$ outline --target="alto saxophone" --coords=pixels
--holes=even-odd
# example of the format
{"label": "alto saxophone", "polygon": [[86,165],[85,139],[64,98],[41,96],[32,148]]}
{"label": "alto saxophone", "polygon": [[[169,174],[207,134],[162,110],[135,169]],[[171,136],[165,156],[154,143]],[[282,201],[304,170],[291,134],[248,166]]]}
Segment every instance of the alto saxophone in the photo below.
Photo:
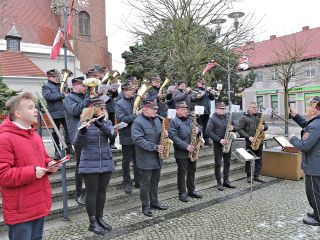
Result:
{"label": "alto saxophone", "polygon": [[252,150],[258,150],[260,145],[263,141],[265,137],[265,133],[263,129],[262,128],[263,123],[265,116],[265,115],[263,112],[260,117],[258,125],[256,129],[256,131],[254,137],[255,141],[251,143],[251,146]]}
{"label": "alto saxophone", "polygon": [[199,152],[201,147],[205,141],[204,140],[202,136],[202,133],[198,134],[197,131],[197,127],[196,114],[194,113],[191,114],[192,118],[192,122],[191,137],[190,145],[192,145],[194,149],[192,152],[189,152],[189,157],[192,162],[197,161],[199,158]]}
{"label": "alto saxophone", "polygon": [[170,119],[168,118],[162,118],[162,129],[160,139],[160,146],[161,144],[164,148],[163,152],[160,154],[159,155],[160,159],[162,159],[163,160],[168,158],[170,153],[171,148],[173,144],[173,141],[166,136],[165,131],[167,131],[169,125]]}
{"label": "alto saxophone", "polygon": [[232,123],[232,111],[230,114],[226,128],[226,130],[225,134],[224,139],[227,140],[227,144],[223,145],[223,153],[227,153],[229,152],[233,141],[236,137],[236,134],[234,132],[230,131],[230,130]]}

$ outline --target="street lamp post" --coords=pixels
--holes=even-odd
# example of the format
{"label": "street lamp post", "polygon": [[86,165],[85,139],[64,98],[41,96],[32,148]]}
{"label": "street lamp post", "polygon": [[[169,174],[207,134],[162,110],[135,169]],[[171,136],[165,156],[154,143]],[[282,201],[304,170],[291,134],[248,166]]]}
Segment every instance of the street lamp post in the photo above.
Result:
{"label": "street lamp post", "polygon": [[[61,16],[63,15],[63,19],[64,39],[64,69],[67,69],[67,47],[66,43],[67,35],[67,17],[70,13],[70,10],[71,6],[67,6],[67,1],[65,0],[52,0],[51,5],[51,11],[55,14]],[[63,163],[61,169],[62,182],[63,204],[63,220],[66,221],[70,220],[68,214],[67,192],[66,168],[66,163]],[[74,4],[71,14],[75,15],[77,12],[77,7],[76,9],[77,4]],[[60,153],[61,153],[61,157],[62,159],[65,155],[65,150],[61,148]],[[77,1],[73,2],[76,3]]]}
{"label": "street lamp post", "polygon": [[[224,69],[227,73],[228,95],[228,104],[229,112],[231,112],[231,72],[230,59],[228,55],[227,62],[227,66],[226,70],[224,67]],[[239,25],[239,21],[237,20],[245,15],[243,12],[233,12],[227,15],[227,16],[232,19],[234,19],[234,24],[233,22],[234,28],[234,30],[237,32]],[[226,19],[219,18],[212,21],[212,23],[216,24],[216,35],[219,36],[221,35],[221,25],[226,22]],[[227,47],[228,49],[229,39],[229,32],[226,36],[227,42]]]}

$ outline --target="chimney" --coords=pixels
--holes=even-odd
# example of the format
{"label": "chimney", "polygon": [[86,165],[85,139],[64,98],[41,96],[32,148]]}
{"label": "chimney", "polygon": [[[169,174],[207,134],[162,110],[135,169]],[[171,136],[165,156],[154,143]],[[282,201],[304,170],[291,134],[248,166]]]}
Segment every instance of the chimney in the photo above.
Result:
{"label": "chimney", "polygon": [[302,31],[305,31],[310,29],[309,26],[304,26],[303,28],[302,26]]}
{"label": "chimney", "polygon": [[276,35],[271,35],[270,38],[270,40],[275,39],[276,39]]}

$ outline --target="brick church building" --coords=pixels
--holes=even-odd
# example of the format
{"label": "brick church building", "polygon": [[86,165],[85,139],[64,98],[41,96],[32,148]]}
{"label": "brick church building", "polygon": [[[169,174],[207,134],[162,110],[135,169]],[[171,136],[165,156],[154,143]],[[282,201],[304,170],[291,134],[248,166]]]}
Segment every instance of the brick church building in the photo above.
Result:
{"label": "brick church building", "polygon": [[[53,6],[59,6],[59,3],[67,2],[67,7],[71,7],[71,0],[10,0],[2,3],[0,14],[0,75],[10,88],[28,91],[33,91],[40,90],[42,85],[46,80],[45,72],[50,69],[55,68],[59,70],[64,69],[64,61],[63,40],[61,41],[59,57],[54,60],[49,58],[55,37],[59,28],[63,29],[64,25],[64,17],[51,10]],[[74,7],[77,11],[73,18],[72,31],[72,35],[67,44],[67,68],[73,72],[75,76],[82,76],[90,69],[97,65],[108,68],[112,68],[112,56],[108,49],[108,39],[106,35],[106,30],[105,1],[97,0],[74,0]]]}

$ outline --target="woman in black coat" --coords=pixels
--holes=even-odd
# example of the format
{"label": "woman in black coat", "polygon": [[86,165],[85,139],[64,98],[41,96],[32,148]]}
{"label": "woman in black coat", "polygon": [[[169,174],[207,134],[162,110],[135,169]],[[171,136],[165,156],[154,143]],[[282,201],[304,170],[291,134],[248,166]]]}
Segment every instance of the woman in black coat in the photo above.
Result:
{"label": "woman in black coat", "polygon": [[102,219],[106,196],[106,190],[115,167],[108,139],[115,136],[114,130],[110,120],[105,120],[105,116],[107,116],[105,105],[101,100],[95,99],[91,105],[87,108],[83,109],[79,124],[80,130],[77,131],[75,138],[75,145],[80,147],[82,147],[79,167],[79,174],[82,174],[86,189],[86,199],[85,203],[90,222],[89,231],[96,233],[94,234],[104,235],[106,230],[109,231],[113,228]]}

